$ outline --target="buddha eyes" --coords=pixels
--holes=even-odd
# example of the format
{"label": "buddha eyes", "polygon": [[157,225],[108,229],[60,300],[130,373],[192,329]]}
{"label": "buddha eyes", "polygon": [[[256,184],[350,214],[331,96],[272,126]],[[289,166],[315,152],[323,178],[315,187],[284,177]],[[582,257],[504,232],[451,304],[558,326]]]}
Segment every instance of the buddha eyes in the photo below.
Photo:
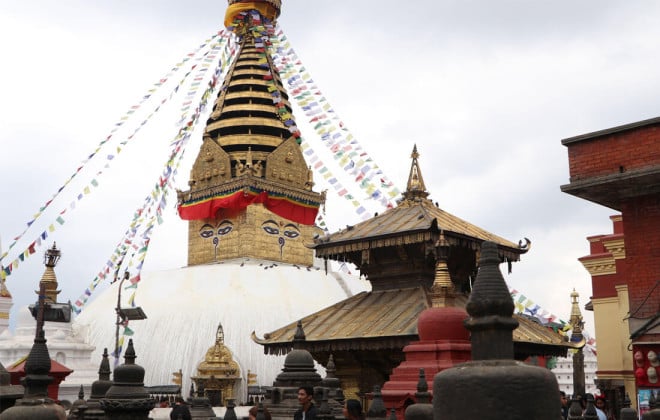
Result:
{"label": "buddha eyes", "polygon": [[213,236],[215,232],[215,230],[212,225],[206,224],[200,229],[200,236],[203,238],[209,238]]}
{"label": "buddha eyes", "polygon": [[295,238],[299,236],[299,232],[294,230],[286,230],[283,232],[284,236],[285,236],[291,239]]}
{"label": "buddha eyes", "polygon": [[266,233],[273,235],[275,235],[279,234],[279,229],[276,227],[274,227],[269,225],[265,225],[264,224],[263,229]]}
{"label": "buddha eyes", "polygon": [[271,235],[277,235],[281,233],[284,237],[291,239],[297,238],[300,234],[299,230],[296,226],[292,224],[288,224],[283,227],[281,231],[278,225],[275,221],[270,220],[263,223],[262,227],[265,232]]}
{"label": "buddha eyes", "polygon": [[229,222],[223,222],[219,225],[218,229],[217,234],[222,236],[227,234],[232,231],[233,227],[233,225]]}
{"label": "buddha eyes", "polygon": [[[204,224],[199,232],[200,236],[205,239],[210,238],[216,235],[216,228],[209,224]],[[217,231],[217,235],[222,236],[226,235],[233,230],[233,224],[228,221],[222,221],[218,226]]]}

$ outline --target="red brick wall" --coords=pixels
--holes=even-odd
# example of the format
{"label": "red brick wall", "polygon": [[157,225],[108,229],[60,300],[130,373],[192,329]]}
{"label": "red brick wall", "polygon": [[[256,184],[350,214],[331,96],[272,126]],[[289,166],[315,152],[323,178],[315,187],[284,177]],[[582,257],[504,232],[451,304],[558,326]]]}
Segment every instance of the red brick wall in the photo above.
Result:
{"label": "red brick wall", "polygon": [[660,286],[656,287],[655,291],[651,293],[652,288],[660,278],[660,196],[655,195],[635,198],[623,203],[622,210],[625,236],[627,280],[630,304],[630,311],[634,312],[644,302],[643,306],[634,316],[642,319],[656,314],[660,304]]}
{"label": "red brick wall", "polygon": [[660,126],[654,125],[634,129],[601,137],[576,142],[568,145],[569,169],[571,183],[589,177],[608,175],[630,170],[639,169],[652,165],[660,165]]}

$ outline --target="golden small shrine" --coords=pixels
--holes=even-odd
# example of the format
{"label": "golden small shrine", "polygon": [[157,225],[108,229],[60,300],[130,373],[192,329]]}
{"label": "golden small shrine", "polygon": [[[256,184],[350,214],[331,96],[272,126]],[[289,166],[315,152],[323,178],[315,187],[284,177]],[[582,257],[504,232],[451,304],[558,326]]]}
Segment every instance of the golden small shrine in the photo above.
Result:
{"label": "golden small shrine", "polygon": [[227,401],[234,398],[234,388],[241,380],[239,365],[233,358],[231,352],[224,343],[224,332],[221,324],[219,324],[214,345],[207,350],[205,358],[198,366],[197,371],[197,375],[191,378],[195,385],[198,395],[207,397],[213,406],[225,406]]}

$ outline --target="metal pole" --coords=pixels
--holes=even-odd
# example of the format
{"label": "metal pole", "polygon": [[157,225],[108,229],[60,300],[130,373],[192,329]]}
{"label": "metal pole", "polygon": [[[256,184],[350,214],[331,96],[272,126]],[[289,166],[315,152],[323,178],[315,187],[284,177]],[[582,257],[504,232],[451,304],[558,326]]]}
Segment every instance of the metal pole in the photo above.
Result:
{"label": "metal pole", "polygon": [[115,368],[118,364],[119,358],[119,327],[121,323],[121,318],[120,314],[121,306],[121,289],[124,281],[129,278],[129,272],[125,271],[124,275],[118,286],[118,294],[116,310],[116,320],[115,343],[115,353],[114,351],[115,359]]}
{"label": "metal pole", "polygon": [[45,297],[46,286],[44,282],[40,282],[39,292],[38,297],[37,325],[36,326],[35,338],[41,338],[46,337],[43,330],[44,322]]}

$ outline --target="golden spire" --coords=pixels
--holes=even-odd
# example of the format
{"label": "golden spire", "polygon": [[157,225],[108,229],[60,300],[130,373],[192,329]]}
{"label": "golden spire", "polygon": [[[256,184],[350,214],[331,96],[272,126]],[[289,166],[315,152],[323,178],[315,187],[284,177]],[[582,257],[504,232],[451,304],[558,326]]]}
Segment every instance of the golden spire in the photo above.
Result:
{"label": "golden spire", "polygon": [[[40,283],[45,285],[45,301],[48,303],[57,303],[57,296],[61,290],[57,290],[58,284],[54,269],[58,262],[61,256],[61,251],[56,247],[56,243],[53,243],[53,247],[47,250],[44,256],[44,264],[46,268],[42,276]],[[37,290],[36,294],[40,294]]]}
{"label": "golden spire", "polygon": [[402,194],[403,198],[401,201],[419,201],[426,198],[429,194],[426,190],[426,188],[418,162],[419,154],[415,143],[411,157],[412,161],[406,191]]}
{"label": "golden spire", "polygon": [[449,244],[442,231],[435,247],[436,256],[435,275],[430,294],[432,303],[432,307],[442,307],[451,306],[454,299],[454,287],[447,264],[449,248]]}
{"label": "golden spire", "polygon": [[312,241],[316,216],[325,199],[324,195],[313,191],[310,170],[300,147],[300,132],[296,124],[288,94],[273,59],[271,40],[274,36],[274,21],[280,13],[281,0],[230,1],[225,23],[236,35],[239,48],[227,73],[206,124],[200,151],[190,173],[189,190],[177,192],[180,218],[189,221],[188,265],[197,265],[239,258],[260,259],[310,266],[313,262],[313,250],[304,245]]}
{"label": "golden spire", "polygon": [[240,0],[228,0],[229,7],[227,9],[225,16],[224,24],[228,28],[236,29],[233,25],[236,16],[243,11],[258,10],[261,14],[263,16],[272,21],[279,17],[281,9],[281,0],[254,0],[250,1]]}
{"label": "golden spire", "polygon": [[571,313],[569,323],[571,324],[573,332],[572,333],[572,342],[575,337],[579,341],[582,337],[582,332],[583,320],[579,306],[579,294],[574,288],[571,297],[572,304],[571,307]]}

